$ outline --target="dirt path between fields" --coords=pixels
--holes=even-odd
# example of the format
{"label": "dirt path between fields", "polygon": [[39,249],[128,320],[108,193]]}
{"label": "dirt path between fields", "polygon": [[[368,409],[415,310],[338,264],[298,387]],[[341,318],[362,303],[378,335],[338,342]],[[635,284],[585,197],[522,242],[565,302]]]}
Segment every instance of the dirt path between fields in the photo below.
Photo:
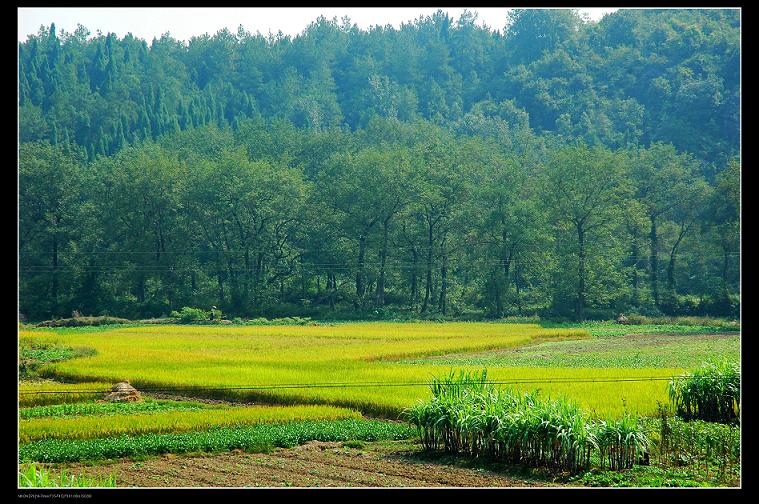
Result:
{"label": "dirt path between fields", "polygon": [[239,451],[207,456],[186,456],[166,455],[138,462],[127,460],[97,466],[65,465],[67,471],[101,477],[114,474],[118,487],[389,487],[516,487],[553,485],[546,481],[524,479],[488,470],[450,465],[420,459],[414,455],[415,448],[406,441],[396,442],[365,443],[354,449],[340,443],[312,442],[290,449],[279,449],[267,454],[253,454]]}

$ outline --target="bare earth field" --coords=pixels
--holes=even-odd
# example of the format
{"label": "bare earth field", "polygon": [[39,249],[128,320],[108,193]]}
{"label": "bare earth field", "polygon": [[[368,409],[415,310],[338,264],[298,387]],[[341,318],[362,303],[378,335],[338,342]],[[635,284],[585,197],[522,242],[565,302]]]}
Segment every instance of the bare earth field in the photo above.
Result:
{"label": "bare earth field", "polygon": [[364,443],[355,449],[338,442],[312,442],[290,449],[279,449],[267,454],[252,454],[239,451],[209,456],[176,456],[168,455],[137,462],[131,460],[92,466],[73,464],[55,467],[100,477],[114,473],[119,487],[393,487],[508,487],[553,485],[552,483],[514,477],[482,469],[453,466],[420,459],[413,454],[420,449],[407,441]]}

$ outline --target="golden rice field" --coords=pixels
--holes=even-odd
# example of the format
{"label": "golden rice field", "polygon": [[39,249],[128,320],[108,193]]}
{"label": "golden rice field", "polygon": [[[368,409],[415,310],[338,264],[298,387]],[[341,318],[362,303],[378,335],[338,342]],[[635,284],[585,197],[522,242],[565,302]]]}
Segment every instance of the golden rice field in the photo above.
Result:
{"label": "golden rice field", "polygon": [[[74,403],[102,398],[104,390],[109,390],[114,383],[98,382],[88,383],[86,387],[75,383],[37,382],[19,382],[19,407],[26,407],[68,403]],[[96,391],[91,393],[85,392],[89,390]]]}
{"label": "golden rice field", "polygon": [[[128,380],[138,388],[178,387],[198,395],[236,398],[243,397],[285,404],[324,404],[355,408],[367,413],[395,416],[417,400],[428,398],[427,386],[394,386],[403,383],[427,383],[431,377],[448,372],[452,367],[442,364],[405,364],[395,361],[406,358],[514,347],[537,342],[590,337],[586,331],[579,329],[548,329],[531,324],[461,323],[351,323],[328,326],[266,326],[232,327],[196,326],[156,326],[121,328],[98,331],[21,331],[20,338],[77,347],[91,347],[97,351],[95,355],[47,365],[47,373],[70,380],[109,382]],[[574,400],[597,416],[619,416],[625,411],[646,415],[655,413],[657,401],[667,402],[665,381],[582,382],[589,379],[668,377],[683,370],[666,368],[496,368],[488,368],[489,378],[500,381],[533,380],[542,382],[514,386],[520,389],[537,389],[549,396],[563,395]],[[210,387],[263,386],[308,383],[312,388],[207,391]],[[345,383],[357,385],[349,387],[313,387],[324,383]],[[477,366],[461,366],[475,371]]]}
{"label": "golden rice field", "polygon": [[147,414],[126,414],[107,416],[45,417],[19,421],[19,442],[24,443],[44,439],[58,438],[63,439],[85,439],[116,436],[123,434],[138,435],[136,434],[180,432],[203,430],[213,427],[245,426],[266,423],[276,423],[305,420],[335,420],[361,417],[360,413],[354,410],[327,406],[308,405],[304,406],[252,406],[204,408],[196,411],[166,411]]}

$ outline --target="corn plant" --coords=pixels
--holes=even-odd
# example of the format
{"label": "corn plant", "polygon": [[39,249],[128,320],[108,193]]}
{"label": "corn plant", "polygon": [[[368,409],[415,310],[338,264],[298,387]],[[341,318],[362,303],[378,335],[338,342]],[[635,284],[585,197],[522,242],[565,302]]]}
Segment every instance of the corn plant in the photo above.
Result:
{"label": "corn plant", "polygon": [[[406,411],[406,418],[416,427],[424,447],[511,463],[520,463],[534,467],[546,467],[575,472],[589,468],[592,450],[598,448],[594,429],[586,414],[573,403],[565,400],[547,400],[539,398],[537,393],[519,393],[512,390],[501,390],[488,383],[486,370],[479,373],[452,373],[431,383],[432,400],[421,402]],[[634,453],[647,448],[645,435],[635,431],[633,436],[624,443],[626,457],[632,445]],[[635,425],[624,425],[632,430]]]}
{"label": "corn plant", "polygon": [[707,421],[727,423],[734,421],[738,418],[740,402],[740,370],[738,364],[725,361],[708,361],[699,368],[689,373],[674,378],[670,381],[668,390],[670,398],[676,409],[677,415],[687,420],[696,419]]}
{"label": "corn plant", "polygon": [[601,420],[594,425],[593,432],[600,454],[601,468],[607,467],[613,470],[632,468],[639,458],[645,458],[649,451],[650,443],[648,438],[640,425],[637,417],[626,415],[621,419],[607,421]]}

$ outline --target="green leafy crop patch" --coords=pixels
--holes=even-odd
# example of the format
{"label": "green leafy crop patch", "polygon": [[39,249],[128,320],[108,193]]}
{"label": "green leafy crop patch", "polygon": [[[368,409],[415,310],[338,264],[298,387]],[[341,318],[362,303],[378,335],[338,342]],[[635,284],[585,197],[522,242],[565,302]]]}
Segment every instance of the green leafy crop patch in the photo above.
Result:
{"label": "green leafy crop patch", "polygon": [[115,437],[81,440],[48,439],[20,445],[19,454],[21,463],[35,461],[53,463],[153,455],[165,453],[193,453],[226,451],[238,449],[254,452],[267,451],[275,447],[292,447],[310,441],[345,441],[352,440],[369,441],[407,439],[413,436],[414,430],[409,424],[359,419],[332,421],[304,421],[231,428],[220,428],[186,433],[150,434],[135,436],[124,435]]}

